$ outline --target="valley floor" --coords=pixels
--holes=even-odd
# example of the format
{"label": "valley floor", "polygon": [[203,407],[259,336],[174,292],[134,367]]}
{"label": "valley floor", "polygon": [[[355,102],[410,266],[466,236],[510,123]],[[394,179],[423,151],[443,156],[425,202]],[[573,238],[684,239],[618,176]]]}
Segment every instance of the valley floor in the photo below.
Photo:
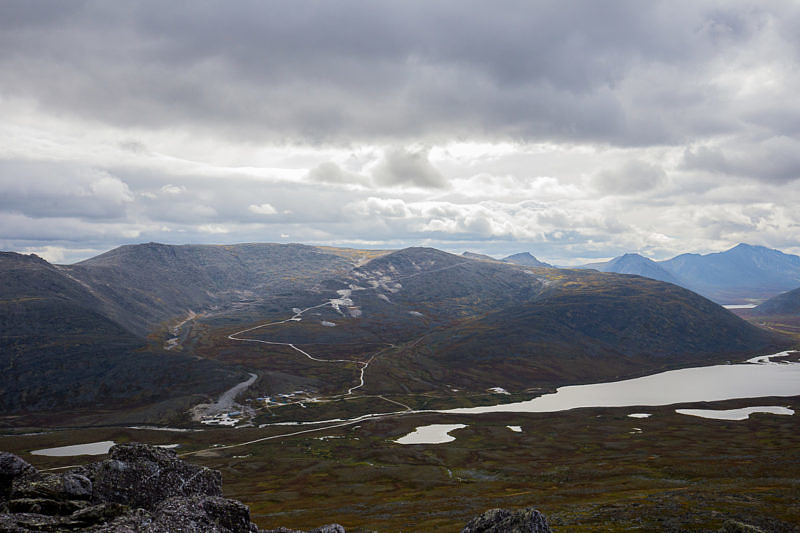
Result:
{"label": "valley floor", "polygon": [[[249,504],[255,521],[262,527],[308,528],[330,522],[342,523],[350,531],[458,531],[471,516],[488,508],[537,506],[548,518],[555,531],[715,531],[729,517],[773,531],[800,531],[800,440],[795,416],[756,414],[743,421],[709,420],[675,413],[676,406],[578,409],[560,413],[498,413],[468,416],[427,414],[368,420],[356,424],[225,449],[224,445],[286,433],[286,426],[177,432],[122,428],[97,428],[0,437],[0,448],[17,453],[38,467],[46,468],[93,461],[89,456],[57,458],[29,455],[32,449],[103,440],[180,444],[179,452],[196,452],[185,458],[221,470],[224,476],[226,495]],[[428,445],[403,445],[393,442],[418,426],[437,423],[463,424],[467,427],[452,431],[453,442]],[[736,408],[759,405],[781,405],[800,411],[800,397],[682,404],[684,408]],[[629,413],[651,413],[649,418],[630,418]],[[520,425],[520,433],[508,428]]]}

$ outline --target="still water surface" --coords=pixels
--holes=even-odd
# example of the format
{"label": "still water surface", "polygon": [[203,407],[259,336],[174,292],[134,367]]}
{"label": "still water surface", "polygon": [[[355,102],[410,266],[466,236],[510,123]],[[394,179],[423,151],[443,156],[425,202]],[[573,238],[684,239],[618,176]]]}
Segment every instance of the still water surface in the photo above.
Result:
{"label": "still water surface", "polygon": [[439,444],[454,441],[456,438],[448,434],[451,431],[468,427],[463,424],[434,424],[430,425],[418,427],[412,432],[394,441],[400,444]]}
{"label": "still water surface", "polygon": [[106,454],[115,443],[114,441],[102,441],[96,442],[36,450],[31,452],[32,455],[38,455],[56,457],[62,457],[82,455],[101,455]]}
{"label": "still water surface", "polygon": [[615,407],[668,405],[680,403],[714,401],[775,396],[786,397],[800,395],[800,363],[779,363],[768,360],[790,352],[781,353],[753,358],[746,363],[681,369],[624,381],[561,387],[556,392],[526,401],[499,405],[437,411],[442,413],[471,414],[502,412],[555,412],[584,407]]}

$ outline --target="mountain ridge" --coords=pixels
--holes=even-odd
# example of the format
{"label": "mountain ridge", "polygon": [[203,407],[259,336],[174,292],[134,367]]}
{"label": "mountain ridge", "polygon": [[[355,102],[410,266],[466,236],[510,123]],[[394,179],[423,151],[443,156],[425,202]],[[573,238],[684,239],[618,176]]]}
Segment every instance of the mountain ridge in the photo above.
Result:
{"label": "mountain ridge", "polygon": [[[430,392],[451,384],[474,391],[504,383],[519,390],[606,379],[676,366],[714,362],[787,343],[785,339],[754,327],[713,303],[680,287],[636,276],[525,266],[497,261],[474,260],[432,248],[414,247],[388,252],[325,249],[302,245],[248,244],[234,246],[147,244],[122,247],[75,265],[51,265],[42,259],[15,254],[0,256],[0,265],[17,265],[2,271],[5,289],[0,317],[4,353],[1,367],[28,368],[14,372],[14,393],[4,399],[10,411],[26,408],[49,409],[68,396],[69,383],[78,379],[78,368],[65,366],[78,359],[85,379],[74,402],[149,401],[165,397],[212,393],[249,371],[260,376],[249,392],[263,397],[303,388],[333,395],[352,389],[361,367],[362,391],[377,394],[389,391]],[[42,368],[57,378],[42,389],[38,373]],[[132,388],[126,392],[114,389],[128,371]],[[146,377],[158,372],[162,379],[149,390]],[[245,338],[230,334],[253,330]],[[101,390],[95,397],[86,390]]]}
{"label": "mountain ridge", "polygon": [[[677,284],[721,304],[738,303],[748,303],[754,300],[764,300],[800,285],[800,257],[762,246],[740,243],[728,250],[706,254],[685,253],[663,261],[653,261],[636,254],[624,254],[606,262],[587,264],[580,268],[591,268],[606,272],[635,274]],[[641,257],[634,262],[630,260],[632,255]]]}

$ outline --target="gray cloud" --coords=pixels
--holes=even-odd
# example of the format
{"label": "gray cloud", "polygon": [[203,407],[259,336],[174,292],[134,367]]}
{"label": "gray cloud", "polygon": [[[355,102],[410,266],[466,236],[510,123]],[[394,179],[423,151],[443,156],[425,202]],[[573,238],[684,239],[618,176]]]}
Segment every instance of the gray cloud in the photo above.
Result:
{"label": "gray cloud", "polygon": [[407,185],[428,188],[443,188],[448,186],[446,178],[429,162],[427,150],[415,150],[400,148],[393,148],[385,151],[383,159],[372,169],[373,177],[378,184],[388,186]]}
{"label": "gray cloud", "polygon": [[335,163],[331,162],[325,162],[313,168],[308,172],[307,179],[317,182],[336,184],[358,184],[365,185],[369,184],[369,179],[365,176],[345,170]]}
{"label": "gray cloud", "polygon": [[685,168],[757,179],[764,181],[778,183],[787,183],[800,178],[800,143],[799,139],[783,136],[777,136],[758,141],[753,141],[743,145],[736,143],[732,146],[724,148],[702,146],[695,149],[687,149],[684,154],[683,163]]}
{"label": "gray cloud", "polygon": [[621,167],[611,170],[607,170],[600,172],[593,177],[593,185],[603,192],[614,194],[632,194],[650,190],[663,183],[667,176],[666,172],[659,166],[640,160],[633,159],[624,163]]}
{"label": "gray cloud", "polygon": [[17,160],[0,160],[0,210],[17,213],[32,217],[49,218],[70,216],[96,220],[110,220],[124,218],[129,207],[133,203],[134,197],[128,185],[118,177],[103,170],[75,164]]}
{"label": "gray cloud", "polygon": [[795,89],[800,83],[800,6],[787,2],[746,0],[569,2],[510,0],[499,5],[475,0],[296,2],[250,0],[180,3],[87,0],[50,3],[7,0],[0,5],[0,247],[44,251],[60,257],[141,241],[185,242],[299,241],[357,246],[396,247],[424,243],[455,251],[472,249],[501,255],[526,249],[557,263],[642,249],[662,258],[678,252],[719,250],[743,240],[797,248],[800,111]]}
{"label": "gray cloud", "polygon": [[[166,128],[178,124],[244,140],[335,142],[413,140],[443,136],[612,142],[616,144],[671,143],[719,129],[743,127],[733,119],[743,98],[723,84],[702,81],[724,59],[750,55],[760,49],[765,61],[779,61],[796,49],[787,41],[796,39],[788,21],[797,20],[798,7],[787,3],[717,2],[505,2],[502,7],[478,1],[427,2],[349,1],[339,2],[193,2],[190,6],[159,2],[115,2],[89,1],[64,4],[12,1],[2,3],[0,81],[8,96],[33,99],[47,110],[72,113],[124,127]],[[775,113],[788,97],[752,108],[759,121],[783,128]],[[768,32],[780,48],[761,50],[761,39]]]}

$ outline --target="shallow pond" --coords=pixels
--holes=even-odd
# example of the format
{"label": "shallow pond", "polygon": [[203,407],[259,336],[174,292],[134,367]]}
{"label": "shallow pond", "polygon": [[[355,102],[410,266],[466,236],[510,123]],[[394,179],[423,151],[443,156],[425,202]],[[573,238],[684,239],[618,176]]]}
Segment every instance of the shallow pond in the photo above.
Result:
{"label": "shallow pond", "polygon": [[418,427],[412,432],[394,441],[400,444],[439,444],[454,441],[456,438],[448,434],[451,431],[468,427],[463,424],[435,424]]}
{"label": "shallow pond", "polygon": [[106,454],[115,443],[114,441],[102,441],[96,442],[59,447],[35,450],[30,453],[36,455],[56,457],[62,457],[82,455],[101,455]]}

